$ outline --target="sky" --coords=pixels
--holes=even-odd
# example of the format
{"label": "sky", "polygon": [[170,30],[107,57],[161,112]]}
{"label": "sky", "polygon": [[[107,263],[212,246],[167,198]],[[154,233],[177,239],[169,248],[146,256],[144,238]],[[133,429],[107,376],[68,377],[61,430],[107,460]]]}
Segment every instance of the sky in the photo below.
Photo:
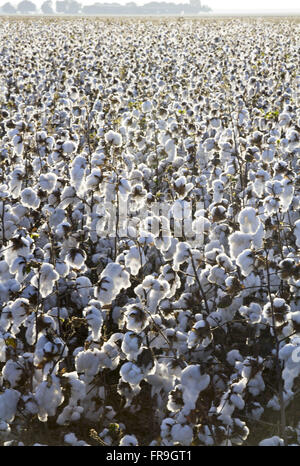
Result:
{"label": "sky", "polygon": [[[201,0],[201,3],[207,5],[212,8],[213,12],[219,13],[234,12],[251,12],[255,13],[271,11],[296,11],[300,13],[299,0]],[[132,0],[77,0],[84,5],[92,4],[96,2],[102,3],[106,2],[110,3],[115,2],[122,4],[127,3]],[[165,1],[175,3],[188,3],[190,0],[162,0]],[[141,5],[152,0],[133,0],[136,4]],[[44,0],[32,0],[38,7],[42,4]],[[12,0],[12,4],[17,2],[21,0]],[[0,0],[0,4],[2,4],[7,0]],[[54,4],[56,0],[52,0]]]}

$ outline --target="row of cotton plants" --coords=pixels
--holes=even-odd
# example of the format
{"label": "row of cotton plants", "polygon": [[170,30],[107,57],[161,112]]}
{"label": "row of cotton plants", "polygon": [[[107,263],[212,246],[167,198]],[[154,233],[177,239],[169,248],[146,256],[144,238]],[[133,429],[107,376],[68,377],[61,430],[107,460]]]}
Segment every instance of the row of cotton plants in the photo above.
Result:
{"label": "row of cotton plants", "polygon": [[0,439],[1,445],[252,445],[300,445],[299,390],[300,386],[300,274],[299,115],[296,34],[300,32],[296,20],[110,20],[82,19],[64,20],[50,19],[1,20],[0,39]]}

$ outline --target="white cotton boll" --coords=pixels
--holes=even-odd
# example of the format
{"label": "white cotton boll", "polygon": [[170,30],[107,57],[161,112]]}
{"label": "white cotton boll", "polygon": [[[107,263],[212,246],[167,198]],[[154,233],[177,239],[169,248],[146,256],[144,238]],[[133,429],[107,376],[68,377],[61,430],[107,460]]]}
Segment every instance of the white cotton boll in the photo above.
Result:
{"label": "white cotton boll", "polygon": [[17,362],[10,360],[8,360],[2,370],[3,379],[9,382],[11,388],[15,388],[20,380],[23,374],[23,371],[21,366]]}
{"label": "white cotton boll", "polygon": [[131,330],[130,332],[126,332],[122,342],[121,348],[124,354],[126,354],[127,358],[129,361],[134,360],[136,360],[137,356],[141,353],[142,349],[141,344],[141,338],[133,332]]}
{"label": "white cotton boll", "polygon": [[233,394],[230,396],[230,400],[233,405],[238,409],[240,410],[244,409],[245,405],[245,403],[242,397],[238,394]]}
{"label": "white cotton boll", "polygon": [[[31,280],[31,284],[36,287],[40,289],[40,293],[42,297],[43,298],[47,297],[52,292],[55,282],[59,279],[59,275],[55,270],[52,264],[43,263],[41,267],[39,274],[39,280],[36,276]],[[38,279],[39,281],[39,286],[38,283]]]}
{"label": "white cotton boll", "polygon": [[75,367],[78,374],[84,373],[88,376],[94,376],[98,372],[100,363],[100,358],[101,352],[96,349],[93,350],[79,351],[75,358]]}
{"label": "white cotton boll", "polygon": [[273,437],[262,440],[259,444],[259,446],[284,446],[284,440],[281,438],[277,436],[273,436]]}
{"label": "white cotton boll", "polygon": [[283,212],[287,212],[291,203],[293,199],[294,191],[294,187],[292,181],[286,178],[282,181],[281,185],[282,183],[283,190],[279,197],[282,205],[282,210]]}
{"label": "white cotton boll", "polygon": [[64,436],[64,442],[72,446],[88,446],[88,445],[85,441],[81,440],[78,440],[78,439],[74,433],[69,433]]}
{"label": "white cotton boll", "polygon": [[87,177],[86,181],[86,185],[88,189],[98,190],[101,182],[102,182],[103,178],[103,176],[101,170],[97,168],[93,168],[91,174]]}
{"label": "white cotton boll", "polygon": [[246,317],[250,320],[251,323],[258,323],[261,321],[262,317],[262,311],[261,306],[257,303],[249,303],[251,304],[247,307],[248,306],[242,306],[239,310],[240,314]]}
{"label": "white cotton boll", "polygon": [[249,249],[252,238],[252,234],[243,233],[238,231],[231,234],[228,239],[229,240],[230,254],[233,259],[236,259],[245,249]]}
{"label": "white cotton boll", "polygon": [[190,365],[183,370],[181,374],[181,384],[183,388],[183,400],[186,406],[191,409],[195,409],[195,404],[198,398],[200,392],[206,389],[210,382],[210,376],[207,374],[201,374],[200,365]]}
{"label": "white cotton boll", "polygon": [[122,196],[124,200],[126,200],[131,191],[131,186],[127,179],[123,178],[122,177],[119,181],[118,188],[119,192]]}
{"label": "white cotton boll", "polygon": [[227,275],[224,270],[217,265],[210,269],[209,274],[207,278],[209,282],[214,283],[221,286],[222,285],[223,285],[227,276]]}
{"label": "white cotton boll", "polygon": [[151,101],[144,101],[141,108],[143,113],[148,113],[152,111],[152,105]]}
{"label": "white cotton boll", "polygon": [[130,273],[135,276],[137,275],[141,267],[145,265],[146,261],[146,259],[142,248],[140,247],[135,246],[131,246],[128,252],[126,253],[125,258],[125,266],[130,269]]}
{"label": "white cotton boll", "polygon": [[184,446],[189,446],[191,443],[193,439],[193,430],[190,426],[186,425],[185,425],[176,424],[172,426],[171,431],[171,435],[173,439],[173,440],[176,444],[178,443]]}
{"label": "white cotton boll", "polygon": [[237,350],[232,350],[228,352],[226,358],[227,361],[230,365],[235,366],[236,361],[240,361],[242,362],[244,360],[239,351]]}
{"label": "white cotton boll", "polygon": [[119,445],[120,446],[138,446],[138,441],[135,435],[125,435],[125,436],[121,438]]}
{"label": "white cotton boll", "polygon": [[260,225],[260,221],[257,215],[257,214],[256,210],[252,207],[246,207],[240,212],[238,217],[238,221],[240,225],[240,229],[242,233],[246,233],[255,234],[258,229]]}
{"label": "white cotton boll", "polygon": [[115,263],[109,263],[102,272],[101,275],[101,279],[103,278],[110,277],[113,281],[114,286],[117,294],[121,291],[121,289],[125,288],[125,289],[131,286],[130,277],[130,275],[127,270],[119,264]]}
{"label": "white cotton boll", "polygon": [[71,248],[68,252],[65,258],[66,263],[72,268],[79,269],[83,267],[87,257],[85,252],[83,249],[77,248]]}
{"label": "white cotton boll", "polygon": [[95,290],[95,296],[101,303],[103,305],[111,304],[118,292],[115,291],[114,281],[109,276],[105,276],[100,279],[100,283],[99,284]]}
{"label": "white cotton boll", "polygon": [[19,330],[20,325],[24,322],[28,314],[30,314],[32,309],[31,308],[28,299],[23,298],[19,298],[14,301],[14,302],[11,307],[11,311],[13,322],[13,326],[11,330],[15,335]]}
{"label": "white cotton boll", "polygon": [[62,149],[64,153],[70,154],[74,152],[76,151],[77,145],[74,141],[68,140],[62,144]]}
{"label": "white cotton boll", "polygon": [[54,190],[57,179],[57,176],[52,172],[53,173],[41,174],[39,178],[39,183],[42,189],[50,193]]}
{"label": "white cotton boll", "polygon": [[178,220],[188,219],[191,218],[192,214],[192,209],[191,203],[183,200],[178,199],[180,200],[175,201],[171,209],[171,211],[175,219]]}
{"label": "white cotton boll", "polygon": [[213,201],[214,203],[218,203],[222,200],[224,192],[224,184],[222,181],[218,180],[214,180],[212,184],[213,190]]}
{"label": "white cotton boll", "polygon": [[139,384],[143,378],[143,375],[141,369],[135,364],[131,362],[126,362],[128,363],[123,364],[120,370],[120,374],[123,381],[128,383],[131,385],[139,385]]}
{"label": "white cotton boll", "polygon": [[143,311],[142,307],[137,304],[133,304],[128,306],[127,307],[127,311],[125,312],[125,316],[126,326],[128,330],[138,333],[142,331],[148,325],[149,321],[147,314]]}
{"label": "white cotton boll", "polygon": [[20,392],[16,390],[12,389],[7,389],[2,393],[0,395],[0,421],[4,421],[5,422],[10,423],[14,420],[17,408],[17,406],[20,396]]}
{"label": "white cotton boll", "polygon": [[236,260],[237,265],[240,267],[241,271],[244,276],[248,276],[254,269],[254,255],[251,249],[246,249],[241,253],[239,254]]}
{"label": "white cotton boll", "polygon": [[31,188],[30,187],[23,189],[21,192],[21,197],[23,205],[29,208],[37,209],[38,208],[40,204],[40,200],[37,195],[35,191]]}
{"label": "white cotton boll", "polygon": [[173,139],[168,139],[165,143],[165,150],[168,155],[168,156],[167,160],[171,162],[174,161],[177,155],[177,149],[175,143]]}
{"label": "white cotton boll", "polygon": [[180,265],[186,261],[190,258],[190,247],[188,243],[184,242],[178,242],[176,246],[176,251],[174,257],[174,261],[173,270],[175,271],[179,271]]}
{"label": "white cotton boll", "polygon": [[261,158],[263,161],[269,163],[273,161],[275,154],[275,149],[272,147],[268,147],[270,148],[267,148],[262,151]]}
{"label": "white cotton boll", "polygon": [[294,225],[294,234],[296,238],[296,244],[299,249],[300,247],[300,220],[297,220]]}
{"label": "white cotton boll", "polygon": [[110,144],[116,147],[120,147],[122,144],[122,138],[121,134],[118,133],[111,130],[109,130],[105,135],[104,137],[107,144]]}
{"label": "white cotton boll", "polygon": [[265,384],[261,375],[262,374],[256,374],[256,376],[251,378],[248,382],[248,389],[250,393],[254,396],[256,396],[265,389]]}
{"label": "white cotton boll", "polygon": [[69,273],[69,265],[64,262],[63,261],[58,259],[57,261],[56,259],[55,268],[56,272],[58,273],[60,277],[66,277]]}
{"label": "white cotton boll", "polygon": [[104,318],[102,312],[94,306],[89,306],[82,312],[85,317],[92,332],[92,337],[93,341],[99,341],[101,336],[101,331],[104,320]]}

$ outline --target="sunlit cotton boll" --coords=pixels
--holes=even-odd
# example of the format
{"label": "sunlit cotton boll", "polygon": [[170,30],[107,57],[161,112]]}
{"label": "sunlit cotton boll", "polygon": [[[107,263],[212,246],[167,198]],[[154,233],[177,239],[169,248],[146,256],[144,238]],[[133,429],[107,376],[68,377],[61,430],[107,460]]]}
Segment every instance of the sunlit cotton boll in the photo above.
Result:
{"label": "sunlit cotton boll", "polygon": [[141,108],[143,113],[147,113],[151,112],[152,108],[152,104],[151,101],[146,101],[142,103],[142,107]]}
{"label": "sunlit cotton boll", "polygon": [[45,174],[41,174],[39,179],[39,183],[42,189],[50,193],[54,190],[57,178],[57,176],[53,173],[49,173]]}
{"label": "sunlit cotton boll", "polygon": [[128,363],[123,364],[120,370],[120,374],[123,381],[128,383],[131,385],[139,385],[139,384],[143,378],[143,375],[141,369],[135,364],[131,362],[126,362]]}
{"label": "sunlit cotton boll", "polygon": [[202,374],[201,370],[199,365],[190,365],[183,370],[181,376],[181,384],[183,388],[183,400],[186,407],[190,409],[194,409],[197,400],[200,392],[206,389],[210,382],[210,376],[207,374]]}
{"label": "sunlit cotton boll", "polygon": [[37,209],[38,208],[40,204],[40,200],[37,195],[37,193],[31,188],[30,187],[23,189],[21,192],[21,197],[23,205],[29,208]]}
{"label": "sunlit cotton boll", "polygon": [[122,144],[122,137],[120,133],[115,132],[111,130],[109,130],[105,135],[104,137],[107,144],[112,145],[116,147],[120,147]]}
{"label": "sunlit cotton boll", "polygon": [[238,217],[238,221],[240,225],[240,229],[242,233],[248,233],[255,234],[259,227],[260,223],[256,210],[252,207],[245,207],[240,213]]}
{"label": "sunlit cotton boll", "polygon": [[86,255],[85,251],[79,248],[71,248],[67,254],[65,259],[68,265],[76,269],[80,269],[84,264],[87,256]]}
{"label": "sunlit cotton boll", "polygon": [[245,276],[247,276],[253,271],[254,267],[254,255],[251,249],[247,249],[238,255],[238,256],[236,260],[237,265],[241,268],[242,274]]}
{"label": "sunlit cotton boll", "polygon": [[186,446],[190,445],[193,439],[193,430],[190,426],[186,425],[174,424],[171,429],[171,435],[175,444],[179,443],[180,444]]}
{"label": "sunlit cotton boll", "polygon": [[137,438],[133,435],[125,435],[120,441],[119,445],[122,446],[138,446],[138,442]]}

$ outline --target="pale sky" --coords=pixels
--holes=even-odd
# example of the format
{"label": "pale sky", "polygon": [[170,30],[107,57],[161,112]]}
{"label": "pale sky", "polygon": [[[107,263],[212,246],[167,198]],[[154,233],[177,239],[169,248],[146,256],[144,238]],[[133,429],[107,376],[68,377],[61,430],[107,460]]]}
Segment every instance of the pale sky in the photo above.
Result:
{"label": "pale sky", "polygon": [[[251,12],[255,13],[271,11],[295,11],[300,13],[299,0],[201,0],[201,3],[207,5],[212,8],[213,12],[235,12],[233,11],[242,12]],[[141,5],[153,0],[78,0],[81,4],[86,5],[92,4],[97,2],[102,3],[109,3],[116,2],[124,5],[130,1],[135,1],[136,4]],[[174,3],[188,3],[190,0],[161,0]],[[44,0],[31,0],[38,6],[40,6]],[[21,0],[9,0],[14,4],[19,2]],[[0,4],[4,4],[6,0],[0,0]],[[56,0],[52,0],[54,5]]]}

